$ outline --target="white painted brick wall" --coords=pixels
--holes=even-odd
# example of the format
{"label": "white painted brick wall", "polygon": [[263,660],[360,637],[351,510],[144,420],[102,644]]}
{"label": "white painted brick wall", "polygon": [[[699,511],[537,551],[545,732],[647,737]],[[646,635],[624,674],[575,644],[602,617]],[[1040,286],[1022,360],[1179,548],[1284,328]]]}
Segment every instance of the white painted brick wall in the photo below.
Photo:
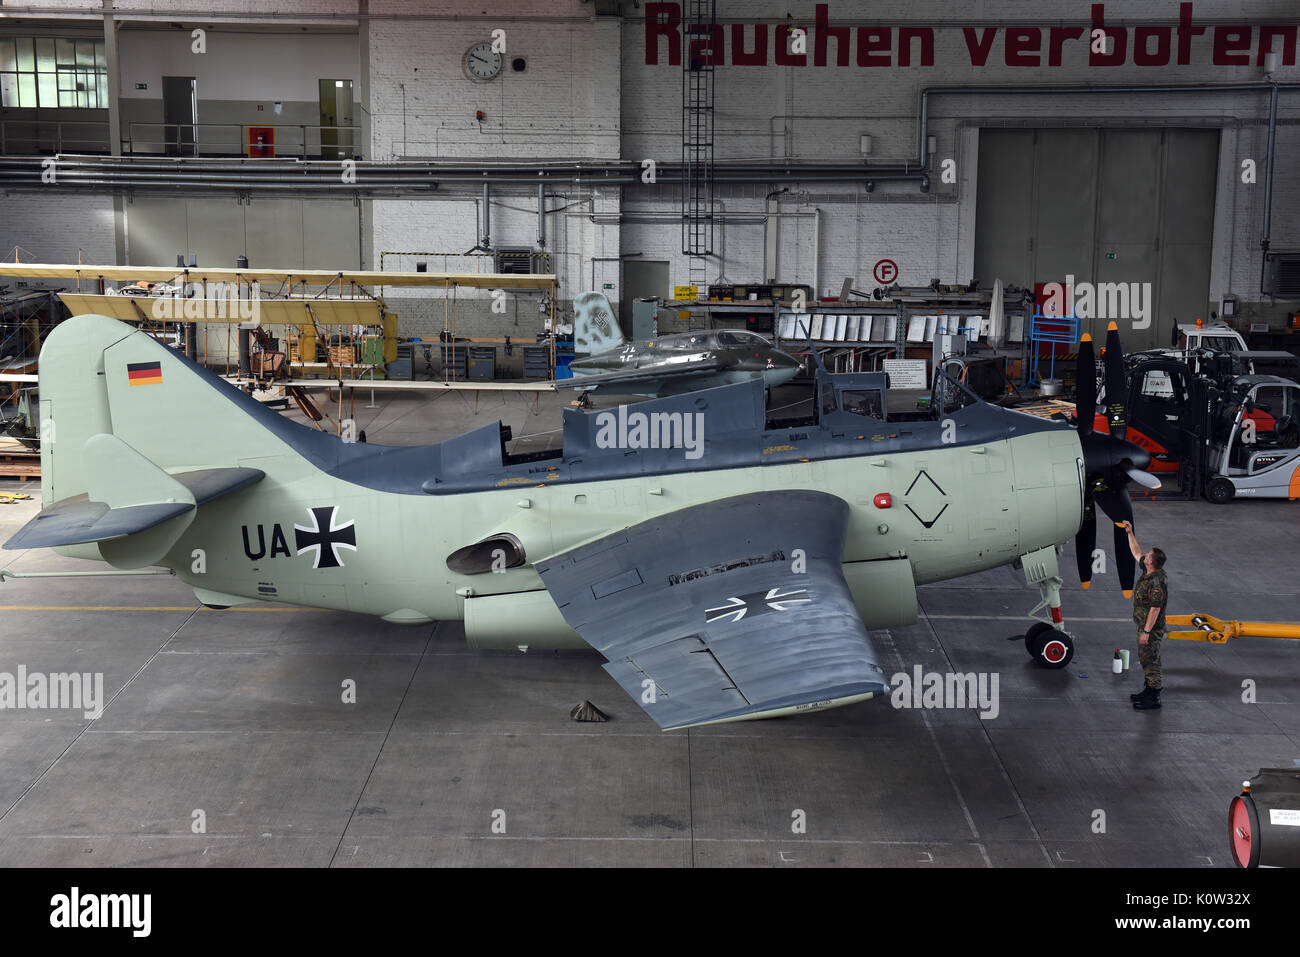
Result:
{"label": "white painted brick wall", "polygon": [[[503,159],[508,158],[615,158],[619,149],[619,73],[616,23],[529,22],[476,20],[468,22],[376,20],[370,26],[371,66],[372,155],[380,159],[408,157]],[[472,82],[463,71],[463,58],[470,45],[491,40],[493,28],[506,30],[503,71],[491,82]],[[525,72],[515,73],[510,62],[520,56],[528,62]]]}
{"label": "white painted brick wall", "polygon": [[76,193],[13,192],[0,194],[0,257],[12,262],[12,248],[17,245],[28,251],[21,256],[25,260],[53,263],[76,263],[80,247],[83,262],[100,264],[116,262],[112,198]]}

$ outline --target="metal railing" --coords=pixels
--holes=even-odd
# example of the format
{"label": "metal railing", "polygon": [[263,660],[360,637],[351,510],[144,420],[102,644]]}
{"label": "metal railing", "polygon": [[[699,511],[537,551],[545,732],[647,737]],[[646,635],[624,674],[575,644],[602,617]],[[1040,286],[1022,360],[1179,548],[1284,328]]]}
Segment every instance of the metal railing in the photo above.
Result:
{"label": "metal railing", "polygon": [[[122,143],[123,155],[163,155],[193,157],[265,156],[334,159],[355,158],[360,136],[359,126],[325,126],[305,124],[174,124],[134,121],[128,123]],[[66,153],[110,154],[109,123],[105,120],[6,119],[0,119],[0,155],[32,155]],[[250,146],[249,129],[272,129],[273,143],[258,144],[256,135]]]}
{"label": "metal railing", "polygon": [[[239,156],[312,157],[328,159],[354,158],[361,127],[263,123],[235,124],[177,124],[132,121],[128,123],[122,146],[124,155],[153,154],[179,156]],[[259,143],[255,133],[250,143],[250,130],[273,130],[271,142]]]}
{"label": "metal railing", "polygon": [[[19,119],[0,119],[0,155],[35,155],[45,153],[109,153],[109,128],[106,120],[75,120]],[[73,128],[83,128],[81,133]]]}

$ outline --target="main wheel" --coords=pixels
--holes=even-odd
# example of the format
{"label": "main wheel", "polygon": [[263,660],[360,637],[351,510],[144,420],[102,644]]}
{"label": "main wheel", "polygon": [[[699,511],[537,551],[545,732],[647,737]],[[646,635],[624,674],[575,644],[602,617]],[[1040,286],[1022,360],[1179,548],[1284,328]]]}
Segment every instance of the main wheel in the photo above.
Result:
{"label": "main wheel", "polygon": [[1037,659],[1042,649],[1042,645],[1045,641],[1044,635],[1053,630],[1052,626],[1043,622],[1035,622],[1027,631],[1025,635],[1025,647],[1031,658]]}
{"label": "main wheel", "polygon": [[1235,487],[1229,478],[1219,476],[1212,479],[1206,487],[1206,498],[1213,504],[1225,504],[1233,499],[1235,495]]}
{"label": "main wheel", "polygon": [[1260,849],[1258,841],[1259,827],[1258,813],[1252,798],[1248,795],[1242,794],[1234,797],[1230,803],[1229,825],[1230,829],[1230,848],[1233,859],[1239,868],[1258,868]]}
{"label": "main wheel", "polygon": [[1067,666],[1072,659],[1074,651],[1074,646],[1071,637],[1064,632],[1054,629],[1050,629],[1038,638],[1042,645],[1035,659],[1045,667],[1052,669],[1061,669]]}

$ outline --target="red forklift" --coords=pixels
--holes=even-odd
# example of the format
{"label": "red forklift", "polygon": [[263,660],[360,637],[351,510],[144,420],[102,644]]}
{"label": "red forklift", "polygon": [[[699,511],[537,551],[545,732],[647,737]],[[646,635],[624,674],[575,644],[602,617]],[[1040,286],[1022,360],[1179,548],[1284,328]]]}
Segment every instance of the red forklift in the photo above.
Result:
{"label": "red forklift", "polygon": [[[1222,504],[1237,496],[1300,498],[1300,366],[1290,354],[1236,352],[1198,354],[1196,364],[1202,372],[1193,372],[1191,363],[1164,351],[1134,354],[1126,362],[1127,395],[1118,403],[1102,401],[1093,428],[1106,429],[1112,417],[1127,424],[1126,439],[1147,450],[1153,456],[1147,472],[1177,477],[1178,493],[1187,498],[1201,497]],[[1256,369],[1272,371],[1279,374],[1257,374]]]}

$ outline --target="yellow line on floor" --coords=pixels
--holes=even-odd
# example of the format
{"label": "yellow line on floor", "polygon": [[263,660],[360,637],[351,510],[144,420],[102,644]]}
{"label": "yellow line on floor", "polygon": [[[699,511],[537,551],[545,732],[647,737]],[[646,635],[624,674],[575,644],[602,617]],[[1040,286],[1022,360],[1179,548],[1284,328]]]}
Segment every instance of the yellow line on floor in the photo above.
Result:
{"label": "yellow line on floor", "polygon": [[[137,606],[115,605],[42,605],[38,606],[0,605],[0,611],[177,611],[190,612],[195,610],[195,606]],[[200,606],[199,611],[285,612],[320,612],[328,609],[292,607],[256,607],[239,606],[228,609],[211,609]]]}

